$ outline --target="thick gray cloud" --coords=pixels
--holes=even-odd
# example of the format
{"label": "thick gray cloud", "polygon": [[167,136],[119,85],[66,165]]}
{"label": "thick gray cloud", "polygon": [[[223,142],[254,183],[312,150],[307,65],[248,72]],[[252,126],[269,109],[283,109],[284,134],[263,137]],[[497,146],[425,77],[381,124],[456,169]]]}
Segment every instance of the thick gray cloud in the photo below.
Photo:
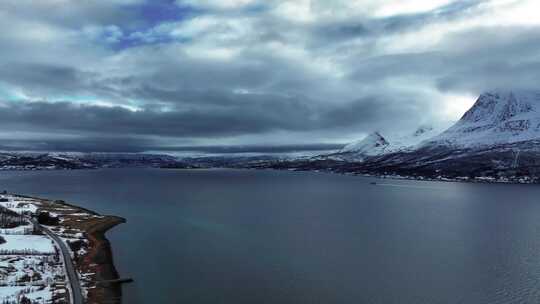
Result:
{"label": "thick gray cloud", "polygon": [[155,150],[173,152],[196,152],[200,153],[223,154],[257,153],[264,154],[275,154],[295,152],[317,152],[334,151],[343,148],[344,144],[298,144],[294,145],[245,145],[229,146],[225,145],[217,146],[174,146],[168,147],[158,146],[150,147],[146,146],[144,150]]}
{"label": "thick gray cloud", "polygon": [[[418,111],[412,101],[401,100],[399,104],[382,102],[375,97],[368,97],[338,106],[328,106],[323,103],[313,106],[306,97],[288,97],[271,95],[238,94],[234,96],[224,93],[215,92],[213,96],[205,92],[201,95],[192,95],[201,102],[191,101],[198,106],[187,109],[172,108],[167,110],[154,110],[151,106],[135,111],[117,106],[112,107],[95,105],[77,104],[70,102],[34,102],[28,103],[6,102],[0,109],[0,117],[4,131],[30,131],[35,130],[74,134],[109,134],[130,136],[181,137],[207,137],[216,138],[236,135],[269,133],[273,131],[309,131],[339,128],[344,129],[355,127],[368,128],[372,126],[384,127],[379,122],[385,123],[388,116],[413,114]],[[220,104],[211,98],[229,99],[226,105]],[[207,103],[206,107],[202,108],[201,103]],[[386,107],[376,106],[381,103]]]}
{"label": "thick gray cloud", "polygon": [[[163,149],[161,145],[152,140],[142,138],[124,137],[107,137],[101,136],[97,137],[85,136],[79,136],[66,139],[57,138],[51,136],[40,139],[2,139],[0,146],[0,150],[7,151],[47,151],[70,152],[76,151],[79,152],[118,152],[139,153],[154,150],[158,150]],[[182,151],[180,148],[178,151]]]}
{"label": "thick gray cloud", "polygon": [[[469,0],[400,1],[378,0],[349,1],[295,0],[271,1],[247,0],[162,1],[126,0],[84,2],[64,0],[39,3],[23,0],[0,3],[0,116],[5,149],[112,151],[170,150],[240,152],[258,151],[313,150],[331,148],[375,130],[390,132],[413,130],[419,125],[456,119],[467,107],[451,103],[453,98],[469,98],[485,90],[496,88],[536,88],[538,83],[540,22],[527,14],[540,8],[534,0],[515,1]],[[221,144],[232,147],[220,149]]]}
{"label": "thick gray cloud", "polygon": [[350,76],[360,81],[393,79],[397,75],[404,77],[421,77],[432,80],[440,90],[449,91],[481,92],[487,90],[498,88],[523,89],[536,89],[540,79],[538,72],[540,65],[540,59],[537,52],[540,48],[540,26],[515,27],[480,27],[449,35],[441,46],[439,50],[435,51],[412,53],[404,53],[373,57],[363,61]]}

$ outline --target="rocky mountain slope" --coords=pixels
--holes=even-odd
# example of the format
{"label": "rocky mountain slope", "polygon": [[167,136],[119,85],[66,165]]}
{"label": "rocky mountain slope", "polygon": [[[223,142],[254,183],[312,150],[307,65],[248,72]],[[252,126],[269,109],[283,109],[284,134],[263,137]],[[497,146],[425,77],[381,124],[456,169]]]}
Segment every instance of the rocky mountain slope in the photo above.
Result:
{"label": "rocky mountain slope", "polygon": [[380,132],[373,132],[361,140],[349,144],[336,153],[321,156],[317,158],[329,159],[353,162],[359,162],[374,157],[397,152],[412,151],[421,143],[439,133],[443,130],[429,126],[421,126],[413,132],[409,134],[401,134],[403,135],[384,137]]}
{"label": "rocky mountain slope", "polygon": [[350,145],[338,153],[300,161],[267,163],[267,167],[280,169],[317,170],[325,170],[348,173],[407,176],[417,178],[437,178],[442,179],[516,181],[535,182],[540,181],[540,92],[524,91],[494,91],[481,94],[471,109],[467,111],[459,121],[442,133],[420,132],[417,137],[403,145],[396,141],[387,140],[380,134],[372,134],[362,141]]}
{"label": "rocky mountain slope", "polygon": [[467,111],[459,121],[453,126],[438,136],[434,137],[424,145],[428,146],[447,146],[455,148],[466,148],[477,149],[503,144],[509,144],[540,139],[540,92],[524,91],[495,91],[482,94],[471,109]]}
{"label": "rocky mountain slope", "polygon": [[363,159],[366,157],[379,155],[384,154],[391,144],[378,132],[373,132],[360,141],[354,142],[347,145],[338,152],[337,155],[343,155],[341,156],[350,155],[351,157],[355,157],[359,160]]}

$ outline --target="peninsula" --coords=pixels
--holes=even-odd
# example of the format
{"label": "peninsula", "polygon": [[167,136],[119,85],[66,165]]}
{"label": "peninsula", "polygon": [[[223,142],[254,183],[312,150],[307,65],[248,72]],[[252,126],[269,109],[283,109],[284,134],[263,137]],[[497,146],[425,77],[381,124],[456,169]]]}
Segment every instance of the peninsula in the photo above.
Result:
{"label": "peninsula", "polygon": [[5,193],[0,196],[0,299],[4,303],[42,303],[47,302],[76,304],[121,303],[121,288],[118,274],[115,268],[110,243],[105,237],[105,232],[117,225],[126,221],[120,217],[99,215],[95,212],[58,200],[52,200]]}

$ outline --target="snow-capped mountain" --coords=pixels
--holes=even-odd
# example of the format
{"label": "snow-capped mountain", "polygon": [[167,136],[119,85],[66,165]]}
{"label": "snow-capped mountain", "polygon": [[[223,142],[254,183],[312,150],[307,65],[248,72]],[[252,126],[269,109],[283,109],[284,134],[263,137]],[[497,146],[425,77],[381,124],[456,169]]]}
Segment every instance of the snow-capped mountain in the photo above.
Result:
{"label": "snow-capped mountain", "polygon": [[347,160],[361,161],[369,157],[378,156],[397,152],[414,150],[418,144],[419,144],[441,132],[441,130],[432,126],[421,126],[413,132],[406,135],[385,137],[378,132],[374,132],[370,134],[363,139],[349,144],[340,150],[339,153],[333,155],[333,158],[339,158]]}
{"label": "snow-capped mountain", "polygon": [[442,133],[435,128],[425,127],[419,129],[410,135],[392,138],[375,132],[362,140],[348,145],[339,152],[305,160],[269,163],[264,166],[277,169],[310,170],[324,170],[347,173],[403,176],[421,178],[513,182],[533,182],[540,183],[540,92],[526,91],[495,91],[481,94],[472,108],[467,111],[459,121]]}
{"label": "snow-capped mountain", "polygon": [[381,155],[399,152],[413,151],[420,148],[441,146],[450,148],[463,149],[487,148],[499,145],[505,145],[536,140],[540,140],[540,91],[494,91],[481,94],[472,108],[467,111],[459,121],[445,131],[431,126],[425,126],[421,127],[411,134],[407,134],[403,136],[384,136],[377,132],[371,134],[361,141],[354,142],[344,147],[339,153],[356,154],[363,157]]}
{"label": "snow-capped mountain", "polygon": [[392,152],[407,151],[416,149],[418,145],[428,140],[441,133],[444,129],[437,127],[427,125],[425,126],[421,126],[412,133],[394,137],[396,138],[390,139],[390,146],[387,152]]}
{"label": "snow-capped mountain", "polygon": [[363,139],[349,144],[340,150],[340,153],[353,153],[364,156],[371,156],[383,154],[390,144],[379,132],[373,132],[367,136]]}
{"label": "snow-capped mountain", "polygon": [[483,148],[490,146],[516,143],[540,139],[540,92],[528,91],[494,91],[480,95],[473,107],[465,113],[461,119],[449,129],[425,143],[429,146],[446,146],[458,148]]}
{"label": "snow-capped mountain", "polygon": [[391,149],[393,141],[381,155],[364,159],[362,163],[347,167],[341,166],[338,170],[368,173],[432,177],[445,177],[463,179],[486,179],[504,181],[540,181],[540,91],[494,91],[481,94],[474,105],[468,110],[458,122],[440,134],[404,149]]}

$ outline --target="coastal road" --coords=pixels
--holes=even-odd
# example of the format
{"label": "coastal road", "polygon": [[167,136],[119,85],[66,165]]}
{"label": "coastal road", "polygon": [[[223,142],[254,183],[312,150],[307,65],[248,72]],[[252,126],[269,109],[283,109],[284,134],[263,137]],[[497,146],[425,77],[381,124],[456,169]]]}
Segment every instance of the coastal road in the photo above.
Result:
{"label": "coastal road", "polygon": [[66,245],[56,234],[49,229],[41,225],[34,219],[30,219],[34,226],[45,233],[55,241],[58,245],[62,254],[66,271],[66,273],[71,290],[71,304],[84,304],[84,299],[82,294],[82,290],[79,278],[71,257],[69,248]]}

